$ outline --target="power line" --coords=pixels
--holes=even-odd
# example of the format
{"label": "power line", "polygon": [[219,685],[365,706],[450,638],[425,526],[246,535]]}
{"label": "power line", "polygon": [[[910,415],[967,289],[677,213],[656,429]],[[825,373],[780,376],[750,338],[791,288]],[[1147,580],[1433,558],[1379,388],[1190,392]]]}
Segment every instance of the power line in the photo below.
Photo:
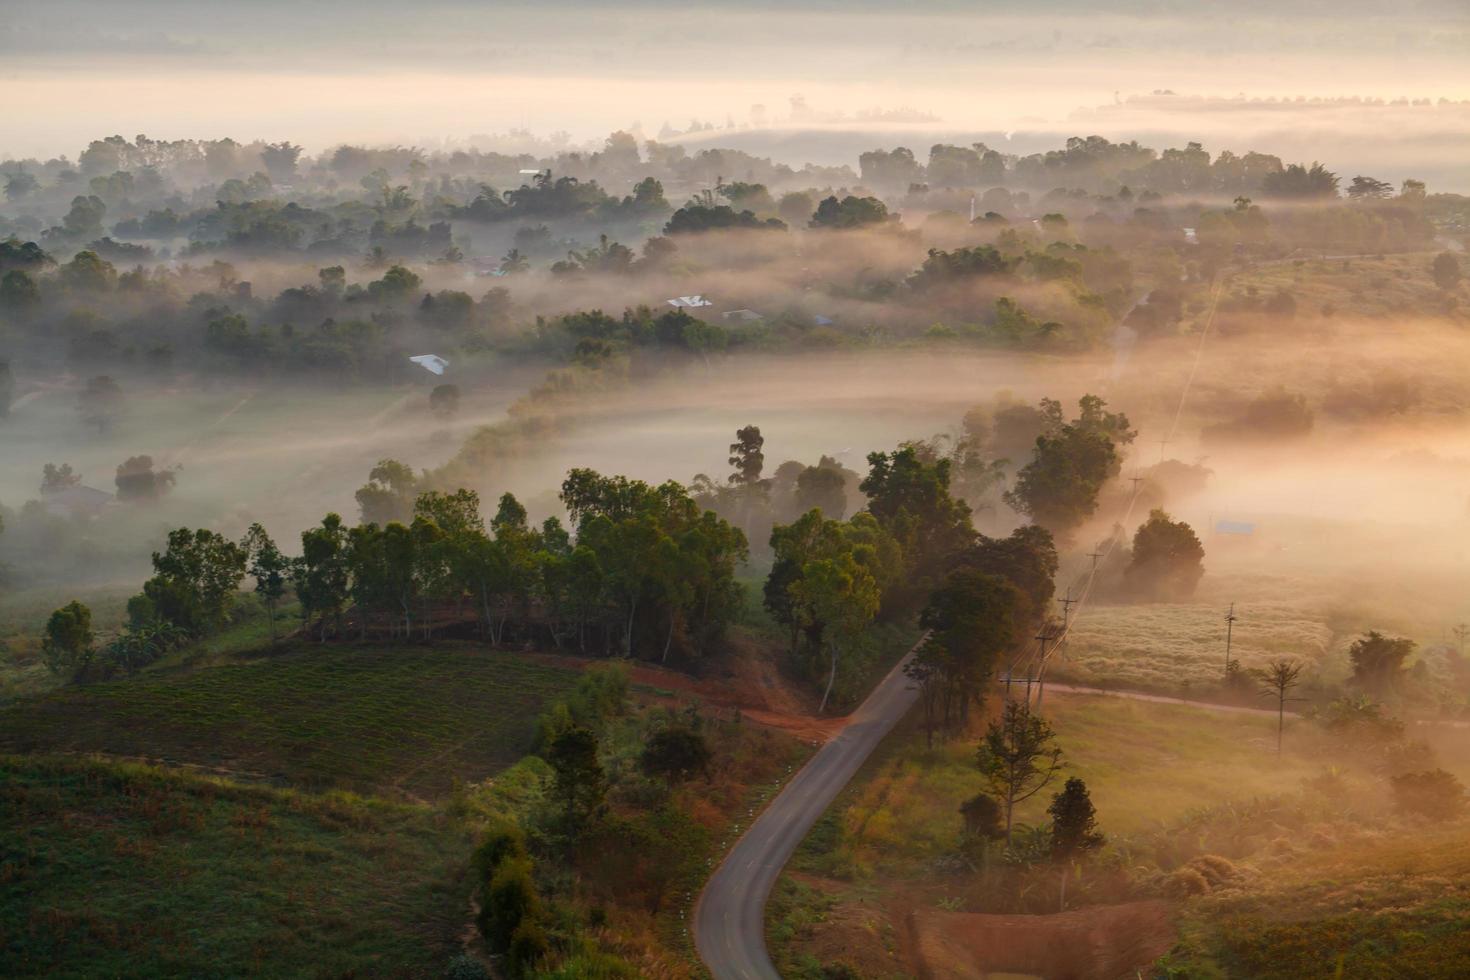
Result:
{"label": "power line", "polygon": [[[1210,308],[1204,324],[1189,373],[1183,386],[1173,419],[1163,443],[1172,442],[1203,357],[1206,341],[1211,331],[1218,307],[1218,303],[1225,284],[1223,276],[1216,284],[1212,294]],[[1119,536],[1114,534],[1108,541],[1101,551],[1094,551],[1088,555],[1093,560],[1080,597],[1076,602],[1079,610],[1077,617],[1065,625],[1057,639],[1059,644],[1065,641],[1090,598],[1095,582],[1099,560],[1109,557],[1117,544]],[[1136,486],[1130,497],[1121,524],[1126,527],[1134,510],[1139,494]]]}

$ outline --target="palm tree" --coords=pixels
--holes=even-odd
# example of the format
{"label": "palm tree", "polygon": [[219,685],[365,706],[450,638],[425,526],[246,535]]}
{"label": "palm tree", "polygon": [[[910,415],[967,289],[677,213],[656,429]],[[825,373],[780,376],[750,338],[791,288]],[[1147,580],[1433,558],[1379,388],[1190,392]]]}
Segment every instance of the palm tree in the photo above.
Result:
{"label": "palm tree", "polygon": [[516,248],[512,248],[503,258],[499,267],[499,272],[504,275],[510,275],[523,273],[529,270],[529,260]]}

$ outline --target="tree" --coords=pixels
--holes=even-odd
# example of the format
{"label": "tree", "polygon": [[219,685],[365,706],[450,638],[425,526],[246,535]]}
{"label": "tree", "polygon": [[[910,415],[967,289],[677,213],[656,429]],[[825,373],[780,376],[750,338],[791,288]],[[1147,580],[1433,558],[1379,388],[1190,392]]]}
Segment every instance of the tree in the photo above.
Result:
{"label": "tree", "polygon": [[1099,491],[1118,466],[1118,455],[1113,442],[1105,432],[1074,423],[1063,425],[1054,432],[1037,437],[1032,459],[1018,473],[1014,486],[1003,495],[1007,503],[1056,535],[1066,536],[1095,512]]}
{"label": "tree", "polygon": [[1435,282],[1438,287],[1447,291],[1455,289],[1462,277],[1462,272],[1459,258],[1454,253],[1446,251],[1438,254],[1432,262],[1431,271]]}
{"label": "tree", "polygon": [[639,758],[639,764],[644,773],[652,777],[662,778],[670,785],[687,780],[696,774],[706,773],[712,757],[707,741],[703,734],[688,727],[680,725],[659,730],[650,737]]}
{"label": "tree", "polygon": [[818,712],[824,711],[835,683],[840,659],[853,648],[861,634],[877,613],[880,595],[877,584],[869,570],[859,565],[849,551],[836,556],[808,562],[801,570],[801,577],[789,586],[796,607],[798,621],[808,628],[818,627],[830,658],[829,675]]}
{"label": "tree", "polygon": [[245,573],[247,552],[245,548],[208,529],[191,530],[181,527],[169,533],[166,551],[152,554],[155,575],[143,584],[143,592],[161,618],[195,634],[212,631],[222,624],[231,602]]}
{"label": "tree", "polygon": [[1278,755],[1281,753],[1284,729],[1284,705],[1288,699],[1288,693],[1297,684],[1299,676],[1304,668],[1302,664],[1283,659],[1279,659],[1272,662],[1264,669],[1257,672],[1257,676],[1267,689],[1265,693],[1275,696],[1278,702]]}
{"label": "tree", "polygon": [[360,509],[360,522],[384,525],[394,521],[405,523],[411,520],[418,481],[411,467],[395,459],[382,459],[370,470],[368,483],[356,491],[355,496]]}
{"label": "tree", "polygon": [[1135,533],[1130,562],[1125,571],[1125,580],[1137,595],[1156,601],[1179,601],[1191,596],[1204,572],[1202,563],[1204,552],[1201,542],[1187,523],[1173,521],[1165,511],[1156,508],[1151,511],[1148,519]]}
{"label": "tree", "polygon": [[1065,782],[1062,792],[1055,794],[1047,810],[1052,819],[1051,836],[1051,857],[1063,865],[1060,895],[1060,909],[1065,912],[1066,885],[1071,863],[1086,853],[1102,846],[1105,842],[1105,836],[1096,830],[1095,809],[1084,781],[1073,776]]}
{"label": "tree", "polygon": [[1027,606],[1017,587],[1005,579],[963,567],[952,573],[932,595],[920,618],[920,625],[931,632],[928,640],[911,661],[909,672],[920,684],[930,745],[936,727],[948,732],[958,729],[968,717],[969,705],[981,703],[996,662],[1017,640],[1017,613]]}
{"label": "tree", "polygon": [[123,399],[121,389],[111,377],[104,375],[91,378],[79,396],[79,407],[84,422],[95,427],[100,434],[109,430],[120,411]]}
{"label": "tree", "polygon": [[1005,831],[1008,847],[1012,840],[1013,814],[1015,805],[1032,797],[1048,785],[1063,766],[1061,749],[1054,745],[1055,733],[1045,720],[1032,714],[1026,704],[1010,700],[1005,706],[1001,719],[990,724],[977,752],[977,765],[992,794],[1002,806],[1005,816]]}
{"label": "tree", "polygon": [[84,668],[93,655],[94,636],[90,609],[79,601],[73,600],[65,605],[53,611],[47,622],[42,643],[42,660],[54,675],[71,678]]}
{"label": "tree", "polygon": [[598,743],[595,733],[583,726],[572,726],[558,734],[548,749],[547,760],[555,773],[551,796],[560,809],[563,829],[570,844],[575,842],[582,830],[601,808],[606,790],[605,774],[597,756]]}
{"label": "tree", "polygon": [[44,464],[42,481],[40,487],[40,493],[45,494],[54,493],[79,485],[82,478],[81,474],[75,473],[70,465],[66,463],[57,466],[49,462]]}
{"label": "tree", "polygon": [[24,270],[15,269],[4,272],[0,279],[0,306],[19,314],[24,314],[38,307],[41,301],[41,291],[34,278]]}
{"label": "tree", "polygon": [[804,513],[816,508],[834,520],[840,520],[844,517],[847,506],[846,481],[841,470],[834,466],[817,466],[805,467],[797,476],[795,487],[795,501],[798,509]]}
{"label": "tree", "polygon": [[276,643],[276,607],[286,591],[287,578],[292,568],[292,562],[282,554],[261,524],[253,523],[240,543],[248,555],[246,570],[256,581],[255,591],[265,602],[268,612],[272,643]]}
{"label": "tree", "polygon": [[948,570],[958,556],[975,538],[968,505],[950,495],[951,460],[925,461],[914,446],[909,445],[890,453],[875,452],[868,455],[869,473],[860,483],[860,490],[868,496],[868,510],[900,544],[915,587],[922,590]]}
{"label": "tree", "polygon": [[429,402],[431,412],[438,417],[446,419],[455,415],[458,411],[461,399],[461,393],[459,387],[454,384],[442,384],[437,386],[431,391]]}
{"label": "tree", "polygon": [[1405,671],[1404,663],[1415,648],[1414,642],[1405,638],[1391,638],[1376,631],[1370,631],[1353,643],[1349,649],[1353,683],[1361,689],[1379,697],[1395,692]]}
{"label": "tree", "polygon": [[171,470],[155,470],[153,458],[145,454],[129,458],[117,467],[114,482],[119,500],[152,500],[164,496],[176,483],[176,473]]}
{"label": "tree", "polygon": [[1393,196],[1394,189],[1391,183],[1366,176],[1354,176],[1347,191],[1350,200],[1378,200]]}
{"label": "tree", "polygon": [[309,621],[313,613],[320,616],[320,639],[325,642],[329,618],[340,622],[342,610],[347,601],[349,584],[347,533],[340,516],[329,512],[319,526],[302,532],[302,555],[293,568],[294,587],[300,601],[303,621]]}
{"label": "tree", "polygon": [[857,197],[848,195],[840,200],[835,196],[829,196],[819,203],[809,223],[811,228],[848,229],[884,224],[896,220],[896,216],[890,216],[884,202],[872,197]]}
{"label": "tree", "polygon": [[1337,198],[1339,178],[1319,163],[1314,162],[1309,168],[1300,164],[1291,164],[1283,169],[1266,174],[1262,181],[1262,192],[1266,197],[1308,199]]}
{"label": "tree", "polygon": [[1001,806],[990,796],[980,792],[963,803],[959,809],[963,819],[965,833],[970,836],[997,839],[1005,834],[1002,819],[1003,815]]}

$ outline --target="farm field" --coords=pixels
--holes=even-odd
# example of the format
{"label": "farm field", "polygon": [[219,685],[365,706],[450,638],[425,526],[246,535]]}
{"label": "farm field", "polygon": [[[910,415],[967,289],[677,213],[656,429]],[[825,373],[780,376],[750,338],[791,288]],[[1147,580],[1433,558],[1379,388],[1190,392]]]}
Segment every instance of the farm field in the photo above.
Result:
{"label": "farm field", "polygon": [[426,807],[374,801],[339,793],[317,796],[129,763],[36,756],[0,758],[0,935],[0,974],[10,977],[183,976],[433,976],[441,973],[457,945],[466,920],[467,890],[459,878],[471,840],[467,832]]}
{"label": "farm field", "polygon": [[299,645],[262,659],[188,672],[151,673],[137,678],[56,692],[0,709],[0,752],[104,753],[209,767],[300,787],[337,788],[395,796],[434,798],[447,793],[454,779],[480,778],[515,761],[530,748],[536,715],[546,701],[569,690],[578,674],[470,645],[443,644],[429,649]]}

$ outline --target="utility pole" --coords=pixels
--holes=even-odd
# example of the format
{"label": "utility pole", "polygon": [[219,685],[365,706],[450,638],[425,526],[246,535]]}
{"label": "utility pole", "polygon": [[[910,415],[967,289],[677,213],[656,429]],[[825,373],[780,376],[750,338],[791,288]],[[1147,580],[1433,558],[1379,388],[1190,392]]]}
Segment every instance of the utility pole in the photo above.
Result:
{"label": "utility pole", "polygon": [[[1047,621],[1042,627],[1036,638],[1039,644],[1038,650],[1036,675],[1038,686],[1037,709],[1040,709],[1044,689],[1042,685],[1047,654],[1046,643],[1055,636],[1051,628],[1054,621]],[[1028,664],[1027,679],[1027,704],[1030,708],[1030,695],[1032,680],[1032,670]]]}
{"label": "utility pole", "polygon": [[1231,657],[1230,658],[1233,629],[1233,624],[1237,618],[1234,612],[1234,603],[1232,602],[1225,618],[1227,625],[1227,642],[1225,658],[1225,679],[1229,680]]}
{"label": "utility pole", "polygon": [[1165,456],[1165,450],[1170,441],[1168,437],[1159,439],[1160,449],[1160,463],[1164,462]]}
{"label": "utility pole", "polygon": [[1143,477],[1135,475],[1134,477],[1130,478],[1130,481],[1133,485],[1133,496],[1137,498],[1139,485],[1144,479]]}

